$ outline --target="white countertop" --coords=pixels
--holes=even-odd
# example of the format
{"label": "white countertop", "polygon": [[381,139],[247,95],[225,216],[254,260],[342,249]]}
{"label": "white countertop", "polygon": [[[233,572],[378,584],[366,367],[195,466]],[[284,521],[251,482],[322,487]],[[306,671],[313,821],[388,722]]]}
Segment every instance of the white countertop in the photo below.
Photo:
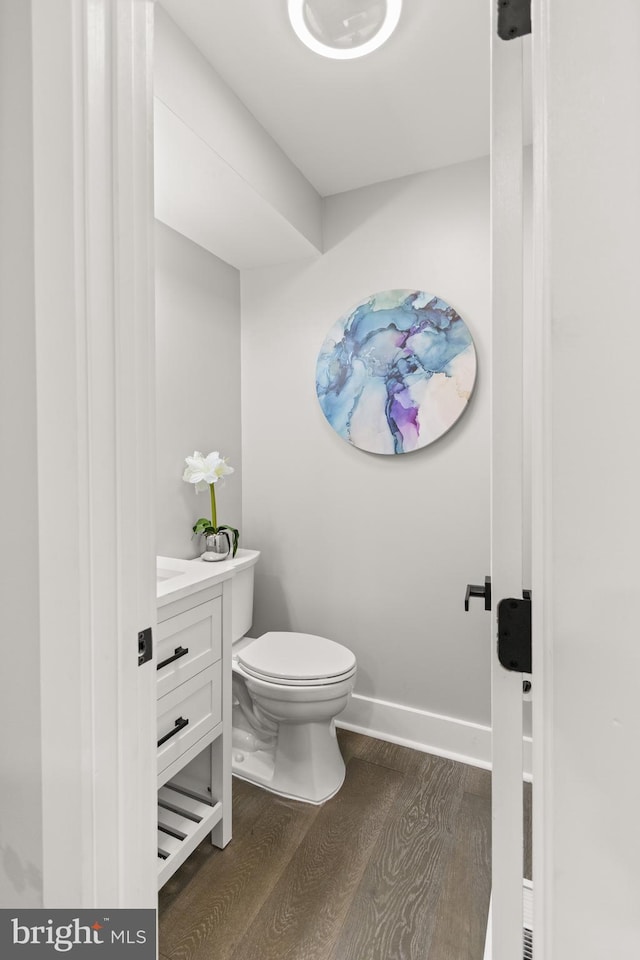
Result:
{"label": "white countertop", "polygon": [[190,595],[206,587],[232,578],[237,571],[257,563],[260,551],[239,548],[234,559],[222,561],[204,561],[200,558],[189,560],[157,556],[157,602],[160,607],[170,602]]}

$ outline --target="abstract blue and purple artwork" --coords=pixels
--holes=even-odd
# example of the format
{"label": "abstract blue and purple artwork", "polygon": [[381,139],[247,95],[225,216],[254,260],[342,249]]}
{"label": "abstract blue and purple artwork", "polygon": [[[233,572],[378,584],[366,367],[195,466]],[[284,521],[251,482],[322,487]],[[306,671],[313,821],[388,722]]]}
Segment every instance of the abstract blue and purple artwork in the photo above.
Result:
{"label": "abstract blue and purple artwork", "polygon": [[429,293],[403,289],[375,293],[338,320],[328,333],[318,356],[316,372],[316,392],[325,417],[338,434],[359,449],[380,454],[403,454],[422,448],[442,436],[462,415],[472,394],[476,375],[476,352],[469,329],[455,310],[443,300]]}

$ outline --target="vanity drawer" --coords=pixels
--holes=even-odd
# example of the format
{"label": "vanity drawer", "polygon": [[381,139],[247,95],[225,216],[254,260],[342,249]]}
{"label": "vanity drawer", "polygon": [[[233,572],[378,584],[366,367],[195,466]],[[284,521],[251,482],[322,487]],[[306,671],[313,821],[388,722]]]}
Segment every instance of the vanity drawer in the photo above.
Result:
{"label": "vanity drawer", "polygon": [[219,659],[221,655],[222,617],[222,597],[217,597],[159,623],[157,629],[157,697],[161,698]]}
{"label": "vanity drawer", "polygon": [[159,743],[157,751],[159,773],[176,760],[202,737],[221,721],[221,663],[218,661],[158,700],[157,739]]}

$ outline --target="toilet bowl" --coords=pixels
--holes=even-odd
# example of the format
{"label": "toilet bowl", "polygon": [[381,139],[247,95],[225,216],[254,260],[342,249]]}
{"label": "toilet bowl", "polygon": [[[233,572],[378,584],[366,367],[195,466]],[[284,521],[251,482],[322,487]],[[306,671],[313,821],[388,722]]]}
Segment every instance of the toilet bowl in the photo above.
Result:
{"label": "toilet bowl", "polygon": [[335,718],[347,705],[353,688],[356,670],[355,656],[347,648],[324,637],[292,632],[269,632],[254,640],[242,639],[233,646],[233,771],[235,775],[283,796],[316,804],[324,802],[338,791],[344,780],[345,766],[336,738]]}

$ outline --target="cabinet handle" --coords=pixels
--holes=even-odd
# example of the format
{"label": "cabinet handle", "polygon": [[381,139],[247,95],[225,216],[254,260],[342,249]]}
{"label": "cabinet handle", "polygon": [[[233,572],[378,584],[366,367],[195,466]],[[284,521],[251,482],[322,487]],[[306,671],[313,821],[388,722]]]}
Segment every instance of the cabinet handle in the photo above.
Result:
{"label": "cabinet handle", "polygon": [[168,658],[157,664],[157,670],[159,670],[170,663],[188,654],[190,649],[179,646],[175,649],[174,655]]}
{"label": "cabinet handle", "polygon": [[182,730],[185,727],[189,724],[189,719],[185,719],[180,716],[175,722],[174,730],[172,730],[157,741],[157,746],[159,747]]}

